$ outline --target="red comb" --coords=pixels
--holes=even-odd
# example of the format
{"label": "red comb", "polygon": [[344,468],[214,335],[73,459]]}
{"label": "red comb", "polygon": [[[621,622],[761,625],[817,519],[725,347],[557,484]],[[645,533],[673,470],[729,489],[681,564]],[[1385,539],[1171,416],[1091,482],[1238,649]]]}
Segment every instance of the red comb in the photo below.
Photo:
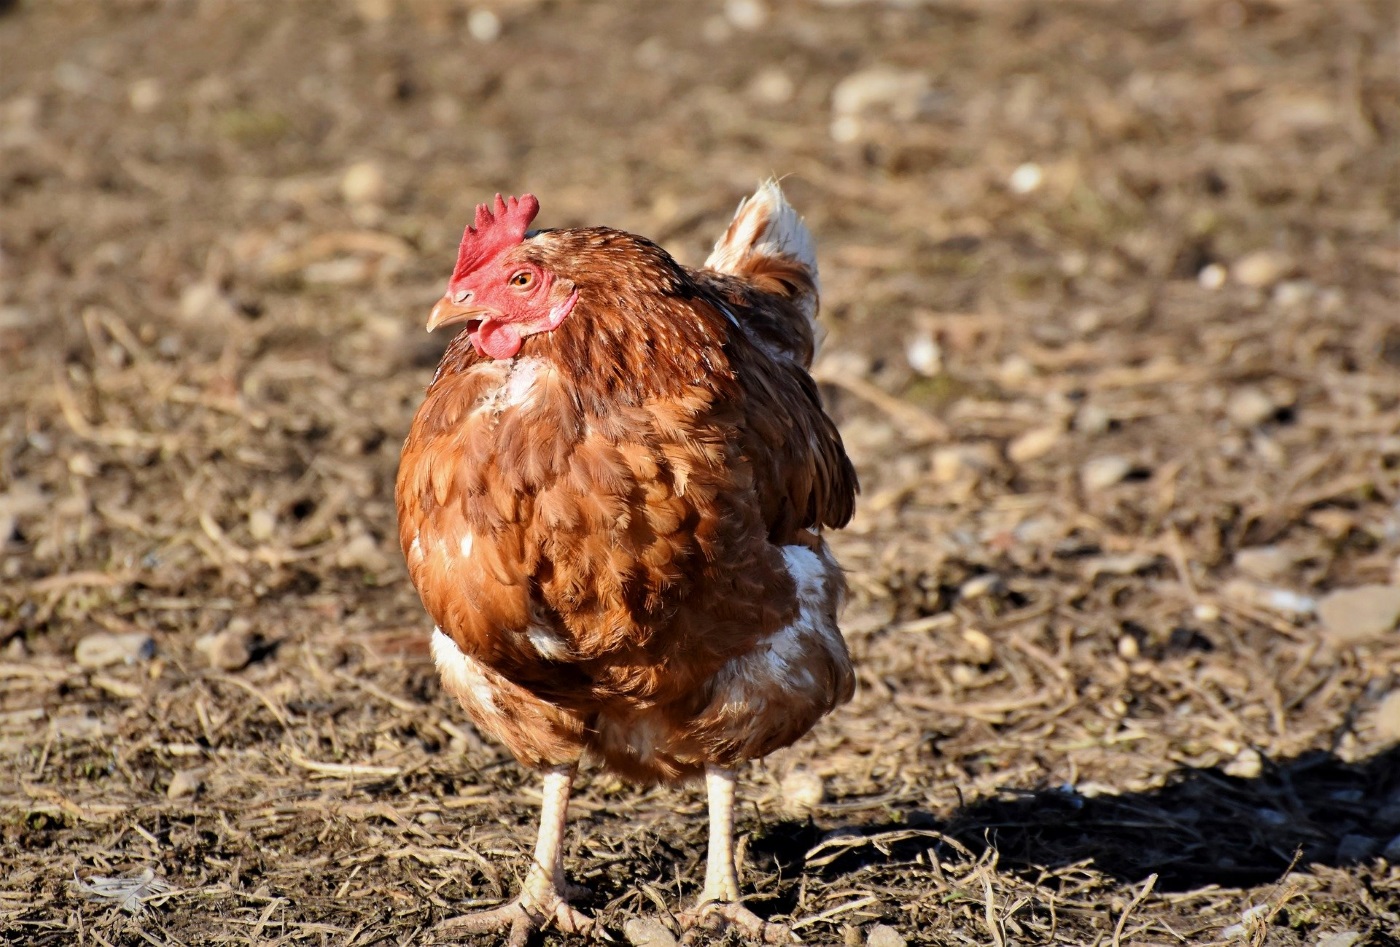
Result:
{"label": "red comb", "polygon": [[522,242],[530,224],[539,212],[539,202],[532,194],[525,194],[518,198],[512,197],[507,200],[497,193],[494,203],[494,213],[492,206],[484,203],[477,206],[474,225],[466,228],[460,245],[458,258],[452,276],[454,282],[468,275],[506,249]]}

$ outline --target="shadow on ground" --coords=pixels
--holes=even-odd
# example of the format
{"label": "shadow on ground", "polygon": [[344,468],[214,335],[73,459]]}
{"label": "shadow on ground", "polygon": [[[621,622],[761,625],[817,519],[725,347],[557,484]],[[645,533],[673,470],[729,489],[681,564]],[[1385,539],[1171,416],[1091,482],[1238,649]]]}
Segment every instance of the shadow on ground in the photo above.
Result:
{"label": "shadow on ground", "polygon": [[[1000,869],[1037,874],[1085,864],[1133,886],[1157,874],[1156,891],[1193,891],[1212,884],[1233,889],[1277,882],[1293,865],[1353,866],[1379,856],[1400,830],[1400,748],[1392,748],[1363,761],[1349,764],[1326,752],[1313,752],[1293,759],[1263,760],[1257,778],[1230,777],[1217,769],[1181,769],[1162,788],[1150,792],[1087,796],[1068,787],[1006,795],[969,804],[945,822],[916,809],[898,820],[837,830],[824,837],[854,836],[843,855],[803,867],[841,876],[878,863],[887,869],[902,861],[914,862],[931,847],[954,857],[949,839],[979,856],[995,848]],[[755,848],[755,855],[773,857],[784,870],[797,867],[820,834],[811,824],[790,823],[771,830]],[[879,839],[879,844],[858,844],[860,839]],[[803,849],[790,864],[786,856]]]}

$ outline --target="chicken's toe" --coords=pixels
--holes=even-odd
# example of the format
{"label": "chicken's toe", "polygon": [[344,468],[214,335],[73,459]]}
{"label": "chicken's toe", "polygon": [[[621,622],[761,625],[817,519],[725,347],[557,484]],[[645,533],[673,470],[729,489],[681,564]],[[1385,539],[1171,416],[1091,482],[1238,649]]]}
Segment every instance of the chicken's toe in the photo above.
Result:
{"label": "chicken's toe", "polygon": [[523,895],[497,908],[473,912],[444,920],[432,928],[432,933],[437,941],[448,940],[461,935],[508,930],[507,947],[525,947],[531,934],[552,924],[565,933],[584,935],[592,934],[596,928],[594,919],[574,908],[564,899],[556,895],[543,899],[530,898]]}
{"label": "chicken's toe", "polygon": [[800,939],[785,925],[764,920],[739,902],[722,902],[710,901],[680,915],[678,919],[687,932],[680,942],[684,945],[697,945],[709,943],[712,936],[728,928],[733,928],[752,941],[767,944],[801,944]]}

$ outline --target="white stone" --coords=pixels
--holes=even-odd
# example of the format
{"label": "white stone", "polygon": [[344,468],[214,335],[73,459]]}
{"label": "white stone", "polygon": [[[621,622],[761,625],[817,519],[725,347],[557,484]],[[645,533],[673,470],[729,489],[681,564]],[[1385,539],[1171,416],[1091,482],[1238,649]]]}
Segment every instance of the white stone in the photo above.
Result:
{"label": "white stone", "polygon": [[885,66],[878,66],[848,75],[836,84],[832,94],[832,107],[834,116],[861,116],[876,111],[887,111],[895,120],[906,121],[914,119],[922,109],[931,87],[930,78],[923,72],[897,69]]}
{"label": "white stone", "polygon": [[906,947],[906,940],[895,928],[882,924],[875,924],[868,929],[866,943],[868,947]]}
{"label": "white stone", "polygon": [[1231,422],[1238,427],[1246,429],[1255,427],[1270,419],[1277,409],[1275,402],[1260,389],[1250,386],[1237,389],[1231,393],[1226,405],[1226,413]]}
{"label": "white stone", "polygon": [[1236,282],[1252,288],[1261,289],[1271,286],[1287,273],[1292,264],[1287,257],[1277,252],[1268,250],[1259,250],[1246,255],[1234,263],[1230,270],[1230,275]]}
{"label": "white stone", "polygon": [[1043,169],[1036,163],[1023,163],[1012,172],[1008,181],[1008,186],[1013,193],[1020,195],[1029,194],[1037,190],[1042,186],[1044,179]]}
{"label": "white stone", "polygon": [[1234,758],[1225,764],[1222,768],[1224,773],[1231,776],[1244,779],[1255,779],[1261,775],[1263,767],[1263,760],[1261,755],[1256,749],[1247,747],[1239,751]]}
{"label": "white stone", "polygon": [[155,651],[155,642],[152,636],[143,632],[118,633],[98,632],[86,636],[80,640],[75,649],[75,659],[80,667],[91,670],[103,668],[117,664],[131,664],[151,658]]}
{"label": "white stone", "polygon": [[156,109],[163,100],[163,92],[159,80],[152,78],[143,78],[132,83],[128,90],[128,101],[133,111],[143,114],[148,114]]}
{"label": "white stone", "polygon": [[1344,642],[1359,642],[1381,637],[1394,630],[1400,621],[1400,587],[1384,585],[1368,585],[1331,592],[1318,602],[1318,612],[1323,628],[1333,637]]}
{"label": "white stone", "polygon": [[1208,290],[1217,290],[1223,287],[1227,279],[1228,273],[1224,267],[1216,263],[1212,263],[1205,266],[1198,272],[1197,279],[1200,286]]}
{"label": "white stone", "polygon": [[379,163],[372,161],[361,161],[349,166],[342,175],[340,186],[341,193],[346,202],[353,205],[377,205],[383,202],[386,190],[385,174]]}
{"label": "white stone", "polygon": [[502,35],[502,22],[496,13],[488,9],[474,9],[467,18],[467,30],[469,35],[478,42],[485,44],[494,42]]}
{"label": "white stone", "polygon": [[234,319],[237,314],[236,308],[215,283],[204,281],[187,286],[182,292],[179,304],[179,310],[181,317],[190,322],[209,322],[228,321]]}
{"label": "white stone", "polygon": [[769,20],[769,10],[763,0],[726,0],[724,7],[724,14],[729,23],[739,30],[750,32],[761,29]]}
{"label": "white stone", "polygon": [[906,345],[906,358],[911,367],[922,376],[931,377],[938,375],[942,370],[943,364],[941,347],[931,332],[921,331],[910,338]]}
{"label": "white stone", "polygon": [[1115,454],[1091,459],[1081,467],[1079,477],[1081,485],[1086,492],[1097,492],[1120,483],[1132,470],[1132,463],[1126,458]]}
{"label": "white stone", "polygon": [[648,917],[633,917],[626,921],[623,928],[624,935],[632,947],[676,947],[677,942],[672,934],[659,919]]}
{"label": "white stone", "polygon": [[763,68],[755,77],[750,86],[750,93],[758,101],[772,105],[780,105],[791,101],[796,91],[796,84],[786,71],[774,66]]}
{"label": "white stone", "polygon": [[825,795],[825,783],[820,775],[805,769],[794,769],[783,778],[780,785],[781,805],[786,812],[801,815],[808,814],[823,802]]}
{"label": "white stone", "polygon": [[173,800],[195,795],[203,785],[203,778],[200,770],[182,770],[174,773],[168,786],[166,794],[168,798]]}
{"label": "white stone", "polygon": [[1243,547],[1234,554],[1233,563],[1236,569],[1249,576],[1264,581],[1272,581],[1279,578],[1292,568],[1297,560],[1292,553],[1276,546]]}
{"label": "white stone", "polygon": [[1064,428],[1059,423],[1034,428],[1023,433],[1008,443],[1007,456],[1013,463],[1021,464],[1040,458],[1051,452],[1063,440]]}
{"label": "white stone", "polygon": [[271,539],[275,534],[277,523],[277,518],[274,512],[265,508],[259,508],[250,512],[248,518],[249,532],[253,539],[259,542],[265,542]]}

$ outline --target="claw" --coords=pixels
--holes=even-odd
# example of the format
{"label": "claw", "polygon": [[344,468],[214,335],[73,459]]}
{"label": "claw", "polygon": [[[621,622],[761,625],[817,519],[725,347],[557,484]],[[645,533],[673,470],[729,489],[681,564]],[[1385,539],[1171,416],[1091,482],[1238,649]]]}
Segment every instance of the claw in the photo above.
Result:
{"label": "claw", "polygon": [[508,930],[507,947],[525,947],[531,934],[552,924],[565,933],[587,935],[601,932],[596,926],[594,919],[572,907],[564,898],[552,891],[543,898],[530,897],[524,894],[497,908],[474,912],[445,920],[434,926],[431,931],[435,938],[454,938],[460,935]]}
{"label": "claw", "polygon": [[698,945],[711,942],[712,937],[729,928],[735,929],[750,940],[765,944],[802,944],[801,940],[786,925],[765,921],[739,902],[707,901],[680,915],[678,919],[687,932],[681,941],[681,945]]}

